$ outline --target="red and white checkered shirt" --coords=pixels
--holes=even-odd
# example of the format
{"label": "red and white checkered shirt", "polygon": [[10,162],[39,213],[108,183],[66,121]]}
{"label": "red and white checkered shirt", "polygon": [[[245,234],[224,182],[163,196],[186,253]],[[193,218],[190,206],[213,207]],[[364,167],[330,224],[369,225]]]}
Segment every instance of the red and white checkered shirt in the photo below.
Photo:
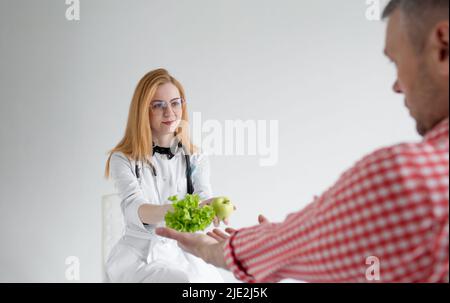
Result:
{"label": "red and white checkered shirt", "polygon": [[247,282],[275,282],[288,278],[311,282],[449,282],[449,122],[447,118],[427,134],[422,142],[414,144],[403,144],[379,150],[361,160],[352,168],[343,174],[335,185],[303,210],[289,215],[283,223],[269,223],[238,230],[225,242],[225,253],[226,263],[237,279]]}

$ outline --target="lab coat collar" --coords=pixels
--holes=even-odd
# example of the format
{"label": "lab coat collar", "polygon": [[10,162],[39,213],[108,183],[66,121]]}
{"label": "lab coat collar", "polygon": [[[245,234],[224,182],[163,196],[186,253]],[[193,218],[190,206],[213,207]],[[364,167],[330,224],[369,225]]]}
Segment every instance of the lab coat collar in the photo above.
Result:
{"label": "lab coat collar", "polygon": [[182,148],[182,146],[181,141],[180,141],[176,139],[171,146],[172,147],[162,147],[155,145],[154,141],[153,144],[153,155],[156,153],[158,153],[162,155],[167,155],[167,156],[170,161]]}

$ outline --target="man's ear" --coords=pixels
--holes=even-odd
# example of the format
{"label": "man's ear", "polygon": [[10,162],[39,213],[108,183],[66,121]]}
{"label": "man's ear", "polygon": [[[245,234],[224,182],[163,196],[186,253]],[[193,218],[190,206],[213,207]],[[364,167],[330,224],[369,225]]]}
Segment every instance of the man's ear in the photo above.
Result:
{"label": "man's ear", "polygon": [[449,22],[445,21],[437,24],[434,28],[432,32],[431,38],[431,42],[433,51],[433,60],[436,64],[436,66],[440,74],[444,76],[449,76]]}

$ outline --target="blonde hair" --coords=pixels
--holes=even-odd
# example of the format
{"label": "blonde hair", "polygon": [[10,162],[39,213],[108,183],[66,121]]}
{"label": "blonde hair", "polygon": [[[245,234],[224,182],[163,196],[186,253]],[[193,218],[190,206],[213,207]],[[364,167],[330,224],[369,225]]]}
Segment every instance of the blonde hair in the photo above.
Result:
{"label": "blonde hair", "polygon": [[[139,82],[135,90],[129,110],[128,120],[124,137],[109,153],[105,171],[105,177],[109,179],[110,173],[110,162],[112,154],[116,152],[121,152],[130,159],[137,161],[150,162],[153,151],[153,143],[149,112],[150,103],[160,85],[171,83],[176,86],[179,91],[181,98],[186,101],[185,92],[181,83],[171,76],[167,70],[163,69],[157,69],[146,74]],[[175,137],[182,143],[187,153],[192,154],[198,149],[191,143],[188,130],[188,114],[186,102],[183,102],[181,123],[175,133]]]}

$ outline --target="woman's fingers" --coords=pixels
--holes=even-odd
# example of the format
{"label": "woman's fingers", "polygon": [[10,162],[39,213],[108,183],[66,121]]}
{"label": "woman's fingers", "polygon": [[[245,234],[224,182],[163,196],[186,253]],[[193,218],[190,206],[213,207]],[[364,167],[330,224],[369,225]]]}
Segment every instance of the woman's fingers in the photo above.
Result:
{"label": "woman's fingers", "polygon": [[[215,227],[221,226],[220,225],[221,220],[216,216],[213,221]],[[225,225],[229,225],[229,221],[228,219],[224,219],[223,222]]]}
{"label": "woman's fingers", "polygon": [[215,227],[218,227],[220,224],[219,218],[217,217],[215,217],[213,221]]}
{"label": "woman's fingers", "polygon": [[212,203],[213,199],[212,198],[210,199],[205,200],[200,203],[200,207],[202,207],[206,205],[208,205]]}

